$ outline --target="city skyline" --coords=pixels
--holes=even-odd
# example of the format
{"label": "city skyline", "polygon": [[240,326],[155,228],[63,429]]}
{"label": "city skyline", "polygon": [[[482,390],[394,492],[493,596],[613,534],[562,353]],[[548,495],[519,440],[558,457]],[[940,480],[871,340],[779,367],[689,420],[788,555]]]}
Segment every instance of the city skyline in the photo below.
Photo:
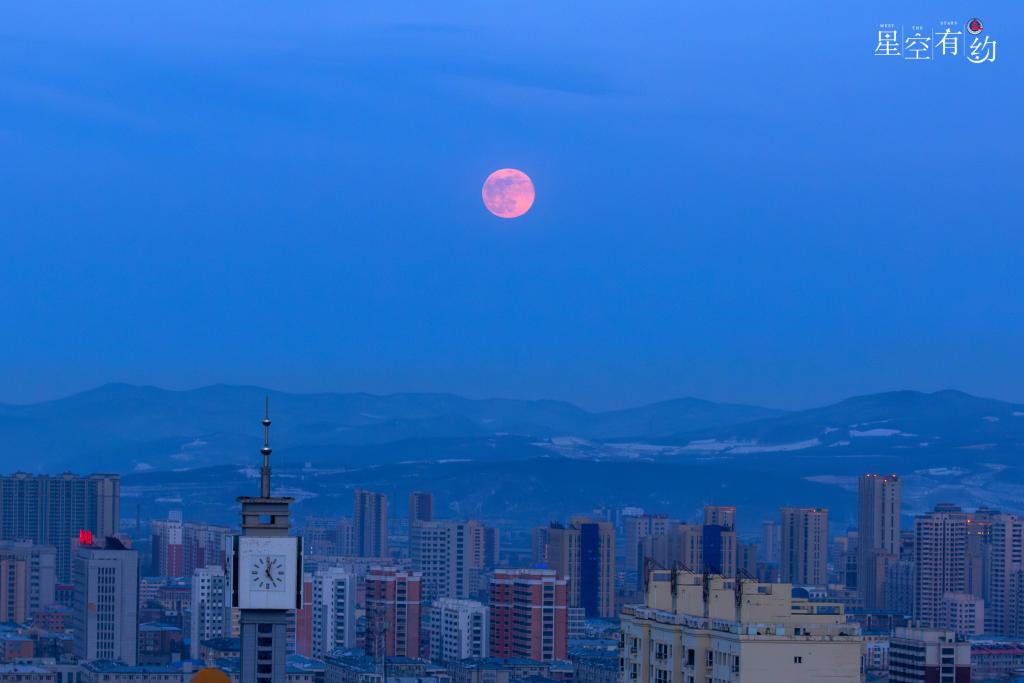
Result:
{"label": "city skyline", "polygon": [[[386,548],[359,548],[351,525],[334,540],[317,532],[293,569],[298,594],[285,593],[277,610],[243,608],[239,621],[227,606],[228,592],[240,593],[231,558],[199,550],[210,542],[199,528],[229,539],[231,531],[184,519],[180,511],[163,521],[147,520],[151,544],[139,536],[141,519],[123,529],[119,519],[95,520],[108,526],[95,537],[83,531],[71,546],[76,556],[73,587],[56,582],[53,549],[14,540],[42,499],[0,517],[0,577],[18,577],[0,596],[0,609],[25,620],[69,624],[79,661],[59,664],[174,680],[177,654],[185,652],[180,633],[186,628],[206,639],[190,648],[195,659],[281,681],[298,667],[362,667],[361,647],[379,663],[394,657],[404,666],[470,667],[520,662],[534,667],[572,665],[581,677],[596,665],[564,643],[581,637],[584,620],[598,617],[621,628],[622,675],[636,678],[639,652],[653,652],[652,680],[664,676],[673,635],[660,632],[668,624],[713,640],[723,620],[744,628],[739,651],[706,655],[709,668],[774,681],[813,681],[826,669],[839,680],[862,681],[857,650],[886,642],[894,650],[869,651],[868,668],[888,671],[892,681],[920,681],[917,661],[968,682],[973,668],[1001,670],[1011,638],[1024,639],[1024,517],[983,508],[971,512],[949,502],[914,517],[912,530],[898,530],[901,478],[868,472],[858,480],[861,533],[829,529],[827,508],[779,508],[775,533],[764,524],[760,540],[733,536],[744,507],[728,504],[704,505],[701,525],[675,521],[654,510],[623,508],[534,528],[532,568],[513,544],[502,551],[498,527],[489,535],[477,520],[421,519],[435,505],[432,491],[414,490],[404,519],[380,520],[394,544]],[[257,544],[288,542],[291,498],[272,496],[268,417],[264,419],[260,497],[240,496],[243,537]],[[356,522],[366,509],[387,510],[388,498],[377,491],[355,490],[351,521],[373,528],[375,522]],[[164,611],[157,621],[144,621],[175,592],[200,602],[184,612]],[[76,496],[68,486],[39,489],[52,506]],[[210,659],[242,633],[240,660]],[[619,577],[614,561],[632,556],[634,545],[641,557]],[[33,481],[22,476],[0,479],[0,485],[33,489]],[[241,563],[248,564],[274,561],[243,547]],[[366,629],[356,629],[356,600],[365,605]],[[758,554],[760,546],[780,545],[777,561]],[[877,619],[888,620],[888,640],[879,641]],[[11,668],[14,675],[47,671],[45,660],[34,669]],[[700,620],[700,594],[715,625]],[[26,639],[20,657],[44,645]],[[72,481],[94,482],[97,475],[82,475]],[[673,612],[682,619],[665,622],[664,613]],[[868,627],[875,629],[869,642],[861,634]],[[121,506],[106,504],[117,518]]]}

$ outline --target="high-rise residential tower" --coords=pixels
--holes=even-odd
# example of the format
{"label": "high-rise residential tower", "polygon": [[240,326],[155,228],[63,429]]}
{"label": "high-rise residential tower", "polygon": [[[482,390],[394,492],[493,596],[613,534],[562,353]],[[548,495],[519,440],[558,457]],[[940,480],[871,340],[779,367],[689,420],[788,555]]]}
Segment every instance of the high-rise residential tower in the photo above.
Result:
{"label": "high-rise residential tower", "polygon": [[623,522],[625,541],[625,571],[642,571],[644,567],[645,555],[644,557],[643,539],[650,537],[661,537],[667,534],[670,524],[668,517],[664,515],[656,515],[645,514],[641,515],[628,515],[623,517]]}
{"label": "high-rise residential tower", "polygon": [[419,658],[421,643],[422,578],[419,573],[406,571],[393,567],[371,567],[366,577],[366,616],[367,620],[366,651],[374,656],[399,657]]}
{"label": "high-rise residential tower", "polygon": [[54,548],[25,542],[1,541],[0,546],[0,622],[26,623],[41,608],[50,606],[55,600],[55,572],[56,554]]}
{"label": "high-rise residential tower", "polygon": [[735,529],[736,523],[736,506],[706,505],[704,508],[704,525],[708,525],[719,526],[730,529]]}
{"label": "high-rise residential tower", "polygon": [[202,523],[183,522],[178,514],[165,520],[156,520],[151,523],[151,559],[150,576],[191,577],[197,569],[212,566],[224,566],[227,543],[232,534],[229,528]]}
{"label": "high-rise residential tower", "polygon": [[760,550],[760,556],[763,561],[770,564],[779,564],[781,557],[781,524],[777,521],[763,521],[762,528]]}
{"label": "high-rise residential tower", "polygon": [[943,598],[948,593],[967,593],[966,555],[968,516],[957,506],[949,504],[938,504],[932,512],[915,517],[915,542],[913,616],[916,623],[922,627],[935,628],[943,622]]}
{"label": "high-rise residential tower", "polygon": [[94,538],[104,538],[118,534],[120,519],[120,477],[113,474],[96,474],[83,476],[67,473],[54,476],[19,473],[0,477],[0,498],[4,503],[0,508],[0,540],[29,541],[36,544],[53,546],[56,550],[56,569],[58,583],[71,582],[73,549],[81,531],[89,532]]}
{"label": "high-rise residential tower", "polygon": [[350,649],[356,646],[356,581],[351,572],[341,567],[326,567],[318,570],[312,578],[313,595],[312,614],[312,657],[322,660],[336,649]]}
{"label": "high-rise residential tower", "polygon": [[150,523],[151,535],[151,562],[150,573],[146,576],[180,577],[185,576],[184,567],[183,522],[179,519],[170,518],[165,520],[155,520]]}
{"label": "high-rise residential tower", "polygon": [[80,659],[116,661],[128,665],[137,664],[138,623],[139,555],[114,536],[95,541],[85,536],[77,548],[73,566],[73,599],[72,618],[75,642],[75,653]]}
{"label": "high-rise residential tower", "polygon": [[511,569],[495,571],[491,579],[489,606],[490,613],[489,638],[490,656],[502,658],[522,658],[544,661],[567,659],[568,619],[568,580],[549,569]]}
{"label": "high-rise residential tower", "polygon": [[410,556],[413,569],[423,575],[423,599],[429,601],[439,598],[465,599],[471,596],[479,584],[479,577],[485,571],[486,551],[486,536],[483,525],[475,521],[439,521],[419,522],[410,528]]}
{"label": "high-rise residential tower", "polygon": [[408,503],[409,523],[412,525],[421,522],[429,522],[433,520],[434,502],[432,493],[421,491],[414,491],[410,493]]}
{"label": "high-rise residential tower", "polygon": [[823,587],[828,585],[827,561],[828,557],[828,510],[820,508],[806,508],[784,507],[781,511],[781,548],[780,577],[782,582],[800,586],[810,586]]}
{"label": "high-rise residential tower", "polygon": [[615,532],[611,522],[593,521],[586,518],[576,518],[568,525],[554,523],[547,527],[539,527],[534,530],[534,544],[535,561],[555,570],[559,575],[568,579],[569,606],[584,608],[589,618],[610,618],[615,616]]}
{"label": "high-rise residential tower", "polygon": [[1021,635],[1019,626],[1024,619],[1014,594],[1019,584],[1018,578],[1024,567],[1024,518],[1004,513],[993,513],[989,518],[988,548],[984,556],[985,579],[983,595],[986,599],[986,627],[988,631],[1002,635],[1017,637]]}
{"label": "high-rise residential tower", "polygon": [[355,554],[360,557],[383,558],[388,555],[387,526],[388,522],[388,504],[386,495],[360,489],[354,491],[353,517]]}
{"label": "high-rise residential tower", "polygon": [[202,641],[231,636],[230,588],[227,574],[219,567],[206,567],[195,570],[192,580],[190,639],[191,658],[200,659]]}
{"label": "high-rise residential tower", "polygon": [[704,506],[704,523],[701,532],[701,558],[702,570],[732,578],[736,575],[737,561],[737,544],[735,527],[736,521],[736,508],[732,506]]}
{"label": "high-rise residential tower", "polygon": [[901,481],[898,475],[864,474],[859,481],[858,511],[857,570],[856,585],[865,609],[872,610],[884,609],[885,604],[885,580],[888,565],[898,560],[900,552],[900,527]]}

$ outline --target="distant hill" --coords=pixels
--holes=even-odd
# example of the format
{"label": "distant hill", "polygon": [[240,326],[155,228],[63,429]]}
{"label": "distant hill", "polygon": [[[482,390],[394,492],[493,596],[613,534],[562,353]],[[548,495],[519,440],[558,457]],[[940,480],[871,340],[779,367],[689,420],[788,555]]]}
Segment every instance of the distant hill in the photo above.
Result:
{"label": "distant hill", "polygon": [[[186,391],[172,391],[146,386],[111,384],[61,399],[29,405],[0,405],[0,426],[13,461],[30,470],[81,469],[84,458],[92,467],[126,472],[137,468],[189,467],[216,462],[241,462],[251,449],[247,444],[258,438],[264,395],[271,398],[275,445],[297,460],[316,453],[358,463],[373,455],[384,458],[433,457],[432,444],[458,446],[453,439],[471,444],[487,436],[508,435],[543,439],[565,435],[594,439],[624,438],[647,439],[780,415],[784,412],[752,406],[721,404],[686,398],[610,412],[590,412],[563,401],[494,399],[474,400],[448,394],[295,394],[254,387],[217,385]],[[527,447],[520,457],[534,455]],[[405,444],[397,448],[387,448],[387,444]]]}
{"label": "distant hill", "polygon": [[657,440],[661,443],[682,446],[688,451],[731,453],[790,452],[811,449],[832,449],[837,452],[880,452],[898,450],[960,450],[965,452],[1006,451],[1024,450],[1024,405],[977,397],[958,391],[947,390],[931,393],[900,391],[854,397],[829,406],[714,428],[694,430]]}

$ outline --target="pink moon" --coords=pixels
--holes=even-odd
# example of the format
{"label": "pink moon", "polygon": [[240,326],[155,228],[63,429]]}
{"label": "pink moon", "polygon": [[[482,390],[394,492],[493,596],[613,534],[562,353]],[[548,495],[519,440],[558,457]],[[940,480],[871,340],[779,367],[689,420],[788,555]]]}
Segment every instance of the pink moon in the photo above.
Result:
{"label": "pink moon", "polygon": [[483,185],[482,192],[483,203],[490,212],[496,216],[503,218],[514,218],[524,215],[531,207],[535,198],[535,192],[533,184],[528,175],[516,169],[504,168],[490,174]]}

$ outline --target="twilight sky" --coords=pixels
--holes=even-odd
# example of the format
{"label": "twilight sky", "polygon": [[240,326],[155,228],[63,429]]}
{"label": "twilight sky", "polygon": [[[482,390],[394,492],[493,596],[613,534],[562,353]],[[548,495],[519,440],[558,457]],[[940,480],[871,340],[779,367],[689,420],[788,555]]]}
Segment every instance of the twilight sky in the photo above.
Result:
{"label": "twilight sky", "polygon": [[[967,18],[962,2],[731,2],[523,0],[245,1],[158,3],[34,0],[0,6],[0,402],[34,402],[115,380],[182,388],[217,382],[259,384],[290,390],[449,391],[471,396],[550,397],[603,409],[684,395],[796,408],[891,388],[956,389],[1024,401],[1024,131],[1024,4],[975,3],[999,49],[995,64],[917,63],[872,57],[879,21],[926,25]],[[481,204],[482,180],[499,167],[518,167],[532,176],[538,195],[530,214],[515,220],[496,219]]]}

